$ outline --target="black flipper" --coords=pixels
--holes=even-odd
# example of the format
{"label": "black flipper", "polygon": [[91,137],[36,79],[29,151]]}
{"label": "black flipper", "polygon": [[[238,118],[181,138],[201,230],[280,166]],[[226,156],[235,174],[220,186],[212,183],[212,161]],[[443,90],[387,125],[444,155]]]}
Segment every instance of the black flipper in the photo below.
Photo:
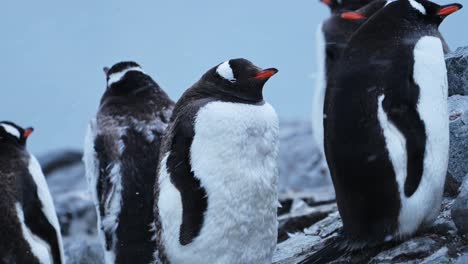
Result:
{"label": "black flipper", "polygon": [[382,103],[383,108],[389,119],[398,129],[402,133],[406,140],[407,162],[407,175],[404,188],[405,197],[411,197],[417,189],[421,180],[423,174],[426,139],[425,125],[421,119],[417,110],[417,105],[419,98],[419,93],[420,89],[414,82],[412,78],[408,78],[405,86],[400,84],[400,89],[392,89],[390,93],[385,98]]}
{"label": "black flipper", "polygon": [[206,212],[208,204],[206,192],[201,185],[200,181],[195,177],[191,167],[190,158],[190,150],[194,135],[193,120],[188,120],[191,118],[180,115],[181,120],[176,120],[173,131],[171,148],[170,149],[170,154],[167,160],[167,168],[170,174],[171,181],[179,191],[181,195],[183,210],[183,214],[179,240],[182,246],[190,243],[199,235],[204,219],[204,213]]}
{"label": "black flipper", "polygon": [[23,178],[23,184],[22,188],[28,191],[23,191],[21,204],[23,211],[25,224],[34,234],[44,240],[50,247],[54,263],[61,263],[61,255],[57,232],[47,218],[42,209],[43,207],[42,203],[39,198],[37,192],[37,187],[31,175],[28,172]]}

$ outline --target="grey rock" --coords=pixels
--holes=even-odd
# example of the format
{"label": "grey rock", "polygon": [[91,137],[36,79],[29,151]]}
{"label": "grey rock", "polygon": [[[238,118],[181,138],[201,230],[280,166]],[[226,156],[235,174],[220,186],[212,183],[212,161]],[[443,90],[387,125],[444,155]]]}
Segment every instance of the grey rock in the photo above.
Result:
{"label": "grey rock", "polygon": [[448,248],[446,247],[444,247],[440,249],[433,254],[422,261],[421,264],[432,264],[441,263],[439,264],[446,263],[450,263],[450,258],[447,256],[448,252]]}
{"label": "grey rock", "polygon": [[468,95],[468,47],[462,47],[453,52],[446,55],[446,62],[448,75],[449,91],[449,95],[456,95],[454,94],[463,95]]}
{"label": "grey rock", "polygon": [[95,208],[89,192],[86,180],[84,167],[82,163],[77,163],[67,167],[63,167],[60,169],[52,171],[47,177],[47,181],[52,195],[59,220],[61,224],[63,235],[67,236],[75,234],[96,234],[96,226],[97,220]]}
{"label": "grey rock", "polygon": [[437,242],[430,238],[426,237],[421,238],[416,238],[405,242],[394,248],[385,251],[380,253],[371,260],[370,263],[392,263],[403,262],[407,261],[414,260],[414,256],[417,256],[417,260],[428,256],[437,249]]}
{"label": "grey rock", "polygon": [[336,211],[336,204],[326,204],[314,207],[309,207],[304,201],[300,200],[295,200],[293,204],[292,209],[290,213],[279,216],[278,219],[279,224],[278,229],[278,242],[281,242],[287,239],[290,233],[301,232],[306,228],[328,216],[330,212]]}
{"label": "grey rock", "polygon": [[285,193],[279,193],[279,200],[282,206],[279,210],[279,215],[290,212],[293,201],[300,200],[304,201],[307,205],[311,206],[315,206],[319,205],[332,203],[335,202],[335,196],[334,189],[332,185],[327,186],[315,188],[311,191],[295,192],[289,191]]}
{"label": "grey rock", "polygon": [[465,235],[468,235],[468,178],[466,178],[460,190],[460,192],[459,196],[455,201],[453,204],[452,211],[452,217],[455,224],[458,230]]}
{"label": "grey rock", "polygon": [[457,196],[459,192],[460,184],[459,180],[455,179],[450,173],[451,172],[447,172],[446,180],[444,188],[444,196],[447,197],[455,197]]}
{"label": "grey rock", "polygon": [[313,189],[317,187],[326,186],[331,184],[331,180],[327,172],[322,170],[324,159],[318,150],[312,135],[312,130],[310,122],[298,121],[286,121],[280,123],[280,141],[279,164],[279,185],[280,191],[284,192],[289,190],[300,191]]}
{"label": "grey rock", "polygon": [[42,155],[38,156],[38,160],[41,165],[43,172],[46,176],[54,172],[54,171],[69,167],[81,162],[83,154],[82,152],[74,150],[57,150],[59,151],[55,151]]}
{"label": "grey rock", "polygon": [[456,263],[454,264],[468,264],[468,253],[464,253],[463,255],[458,258]]}
{"label": "grey rock", "polygon": [[104,264],[104,253],[101,245],[96,237],[82,236],[76,236],[72,238],[68,238],[64,239],[64,247],[66,255],[66,259],[68,264]]}
{"label": "grey rock", "polygon": [[300,232],[289,234],[289,237],[286,241],[279,243],[275,252],[273,259],[273,263],[278,264],[290,264],[297,263],[303,259],[307,252],[312,252],[322,246],[325,241],[325,238],[332,238],[342,226],[341,220],[335,205],[335,211],[331,213],[324,219],[305,229],[304,232]]}
{"label": "grey rock", "polygon": [[61,227],[64,243],[65,253],[68,259],[67,263],[104,263],[102,248],[97,237],[97,220],[96,211],[87,185],[84,166],[81,161],[81,153],[76,151],[64,150],[62,151],[56,151],[51,154],[40,156],[38,159],[43,167],[47,168],[46,179],[53,198],[54,203]]}
{"label": "grey rock", "polygon": [[448,171],[448,177],[447,181],[451,181],[452,188],[456,188],[460,186],[463,181],[463,179],[468,173],[468,100],[468,96],[455,95],[450,97],[448,101],[449,105],[450,133],[450,153]]}

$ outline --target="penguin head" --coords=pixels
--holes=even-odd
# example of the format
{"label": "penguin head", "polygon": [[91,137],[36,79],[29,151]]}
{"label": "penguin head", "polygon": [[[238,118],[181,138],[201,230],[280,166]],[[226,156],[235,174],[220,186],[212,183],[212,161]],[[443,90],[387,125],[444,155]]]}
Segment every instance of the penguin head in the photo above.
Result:
{"label": "penguin head", "polygon": [[348,11],[355,10],[364,6],[368,4],[374,0],[318,0],[322,3],[328,6],[329,7],[331,12],[335,13],[347,10]]}
{"label": "penguin head", "polygon": [[1,122],[0,123],[0,142],[3,143],[16,145],[25,146],[28,138],[32,133],[35,130],[31,127],[25,128],[24,129],[21,127],[12,122],[7,121],[3,121]]}
{"label": "penguin head", "polygon": [[110,68],[104,66],[103,70],[106,76],[107,82],[107,90],[115,87],[124,87],[129,84],[134,83],[134,81],[148,76],[144,73],[141,67],[136,63],[132,61],[123,61],[125,62],[120,62],[114,65]]}
{"label": "penguin head", "polygon": [[257,103],[263,101],[263,88],[266,82],[279,71],[274,68],[262,69],[256,66],[251,62],[245,59],[240,58],[226,61],[216,66],[210,70],[202,77],[201,81],[202,87],[207,90],[207,92],[223,97],[232,98],[253,103]]}
{"label": "penguin head", "polygon": [[407,0],[407,4],[414,14],[418,16],[423,17],[426,21],[434,23],[438,25],[448,16],[453,13],[457,12],[459,10],[463,7],[461,4],[455,3],[442,6],[430,1],[426,0]]}

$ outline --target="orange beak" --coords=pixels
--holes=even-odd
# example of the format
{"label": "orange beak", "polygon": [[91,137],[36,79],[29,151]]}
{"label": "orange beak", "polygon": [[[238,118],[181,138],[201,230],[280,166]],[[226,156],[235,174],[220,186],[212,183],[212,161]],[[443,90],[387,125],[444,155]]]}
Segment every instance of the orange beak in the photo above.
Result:
{"label": "orange beak", "polygon": [[26,128],[23,135],[26,140],[33,132],[35,130],[31,127],[27,128]]}
{"label": "orange beak", "polygon": [[341,18],[347,20],[359,20],[364,19],[367,17],[362,14],[357,12],[345,12],[341,14]]}
{"label": "orange beak", "polygon": [[444,6],[438,11],[437,15],[441,16],[445,16],[444,17],[456,12],[462,8],[463,6],[460,4],[449,4],[451,5]]}
{"label": "orange beak", "polygon": [[256,74],[254,78],[257,79],[267,79],[271,77],[277,73],[278,71],[278,70],[274,68],[270,68],[265,70],[263,70]]}

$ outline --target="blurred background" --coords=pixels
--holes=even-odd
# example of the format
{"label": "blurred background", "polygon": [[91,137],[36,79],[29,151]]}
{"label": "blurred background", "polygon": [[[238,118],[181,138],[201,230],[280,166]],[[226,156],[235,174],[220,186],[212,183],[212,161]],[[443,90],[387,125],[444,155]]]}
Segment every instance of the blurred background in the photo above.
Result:
{"label": "blurred background", "polygon": [[[317,25],[330,14],[328,8],[316,0],[276,1],[254,1],[248,0],[226,1],[213,0],[197,1],[120,1],[71,1],[50,0],[46,1],[5,1],[0,9],[1,55],[0,71],[1,85],[0,120],[12,120],[24,126],[34,126],[37,130],[29,144],[32,151],[40,154],[52,149],[71,147],[81,149],[87,122],[96,112],[100,98],[105,89],[105,79],[102,68],[123,60],[133,60],[139,63],[175,100],[208,69],[229,58],[244,57],[263,67],[277,67],[281,72],[271,80],[265,90],[266,97],[275,108],[282,120],[308,120],[310,115],[316,65],[315,56],[315,37]],[[441,30],[452,49],[467,45],[466,25],[468,21],[468,10],[463,10],[443,22]]]}

